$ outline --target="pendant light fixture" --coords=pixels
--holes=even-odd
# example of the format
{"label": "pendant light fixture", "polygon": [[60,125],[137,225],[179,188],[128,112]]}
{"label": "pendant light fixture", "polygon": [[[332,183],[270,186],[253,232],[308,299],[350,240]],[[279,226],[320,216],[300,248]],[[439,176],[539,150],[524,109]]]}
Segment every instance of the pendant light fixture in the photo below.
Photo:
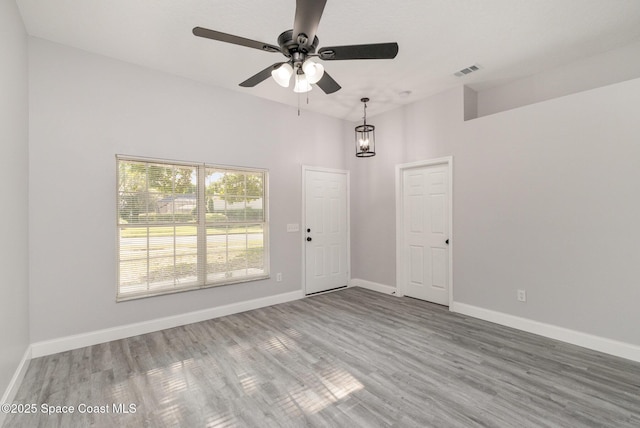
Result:
{"label": "pendant light fixture", "polygon": [[366,119],[366,114],[367,102],[369,102],[369,98],[362,98],[361,100],[364,104],[364,111],[363,124],[355,127],[355,133],[356,155],[358,157],[370,157],[375,156],[375,126],[367,124]]}

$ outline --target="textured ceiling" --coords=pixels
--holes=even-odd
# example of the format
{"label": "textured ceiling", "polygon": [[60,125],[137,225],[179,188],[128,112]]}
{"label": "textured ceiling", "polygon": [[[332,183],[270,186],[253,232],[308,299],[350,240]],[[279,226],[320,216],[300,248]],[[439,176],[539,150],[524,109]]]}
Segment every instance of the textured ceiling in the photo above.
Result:
{"label": "textured ceiling", "polygon": [[[593,55],[640,40],[640,0],[328,0],[318,29],[319,47],[397,41],[400,48],[395,60],[326,61],[325,68],[343,89],[328,96],[317,87],[309,93],[309,105],[304,94],[299,98],[302,108],[349,120],[359,120],[362,114],[361,97],[371,97],[368,114],[374,115],[463,83],[480,90],[553,68],[583,57]],[[276,45],[279,33],[292,28],[296,2],[291,0],[16,0],[30,35],[225,88],[295,106],[299,96],[269,79],[254,88],[241,88],[237,84],[284,57],[277,53],[269,53],[192,36],[193,26],[200,26]],[[482,70],[461,78],[454,77],[453,72],[477,63]]]}

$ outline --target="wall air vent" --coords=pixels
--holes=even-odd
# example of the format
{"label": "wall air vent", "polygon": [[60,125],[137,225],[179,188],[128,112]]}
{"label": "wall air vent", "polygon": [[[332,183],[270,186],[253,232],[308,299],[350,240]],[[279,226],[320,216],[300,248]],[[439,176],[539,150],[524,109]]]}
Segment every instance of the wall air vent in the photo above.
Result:
{"label": "wall air vent", "polygon": [[480,65],[475,64],[468,67],[458,71],[454,73],[455,76],[460,77],[467,75],[480,69]]}

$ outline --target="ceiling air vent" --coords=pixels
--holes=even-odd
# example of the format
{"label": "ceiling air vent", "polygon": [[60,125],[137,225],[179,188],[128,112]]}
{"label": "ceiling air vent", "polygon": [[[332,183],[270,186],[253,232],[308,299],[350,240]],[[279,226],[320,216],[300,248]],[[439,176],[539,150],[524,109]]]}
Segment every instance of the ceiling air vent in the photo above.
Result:
{"label": "ceiling air vent", "polygon": [[454,73],[455,76],[460,77],[467,75],[471,73],[479,70],[481,68],[476,64],[475,64],[468,67],[458,71]]}

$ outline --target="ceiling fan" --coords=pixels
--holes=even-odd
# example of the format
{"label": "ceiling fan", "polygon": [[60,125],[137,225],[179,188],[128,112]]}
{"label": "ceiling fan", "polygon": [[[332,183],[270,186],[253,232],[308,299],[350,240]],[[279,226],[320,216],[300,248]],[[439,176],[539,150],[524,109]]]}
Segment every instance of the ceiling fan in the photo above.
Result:
{"label": "ceiling fan", "polygon": [[342,88],[328,73],[324,72],[324,66],[310,59],[315,57],[325,61],[365,59],[394,59],[398,52],[398,43],[386,43],[324,47],[315,52],[319,42],[316,32],[327,0],[296,0],[296,8],[293,29],[285,31],[278,36],[278,46],[212,30],[200,27],[195,27],[192,32],[196,36],[247,47],[273,53],[278,52],[284,55],[289,60],[271,65],[241,83],[241,87],[253,87],[272,76],[277,83],[284,87],[288,87],[292,76],[295,76],[294,92],[307,92],[311,90],[311,84],[316,84],[327,94],[332,94]]}

